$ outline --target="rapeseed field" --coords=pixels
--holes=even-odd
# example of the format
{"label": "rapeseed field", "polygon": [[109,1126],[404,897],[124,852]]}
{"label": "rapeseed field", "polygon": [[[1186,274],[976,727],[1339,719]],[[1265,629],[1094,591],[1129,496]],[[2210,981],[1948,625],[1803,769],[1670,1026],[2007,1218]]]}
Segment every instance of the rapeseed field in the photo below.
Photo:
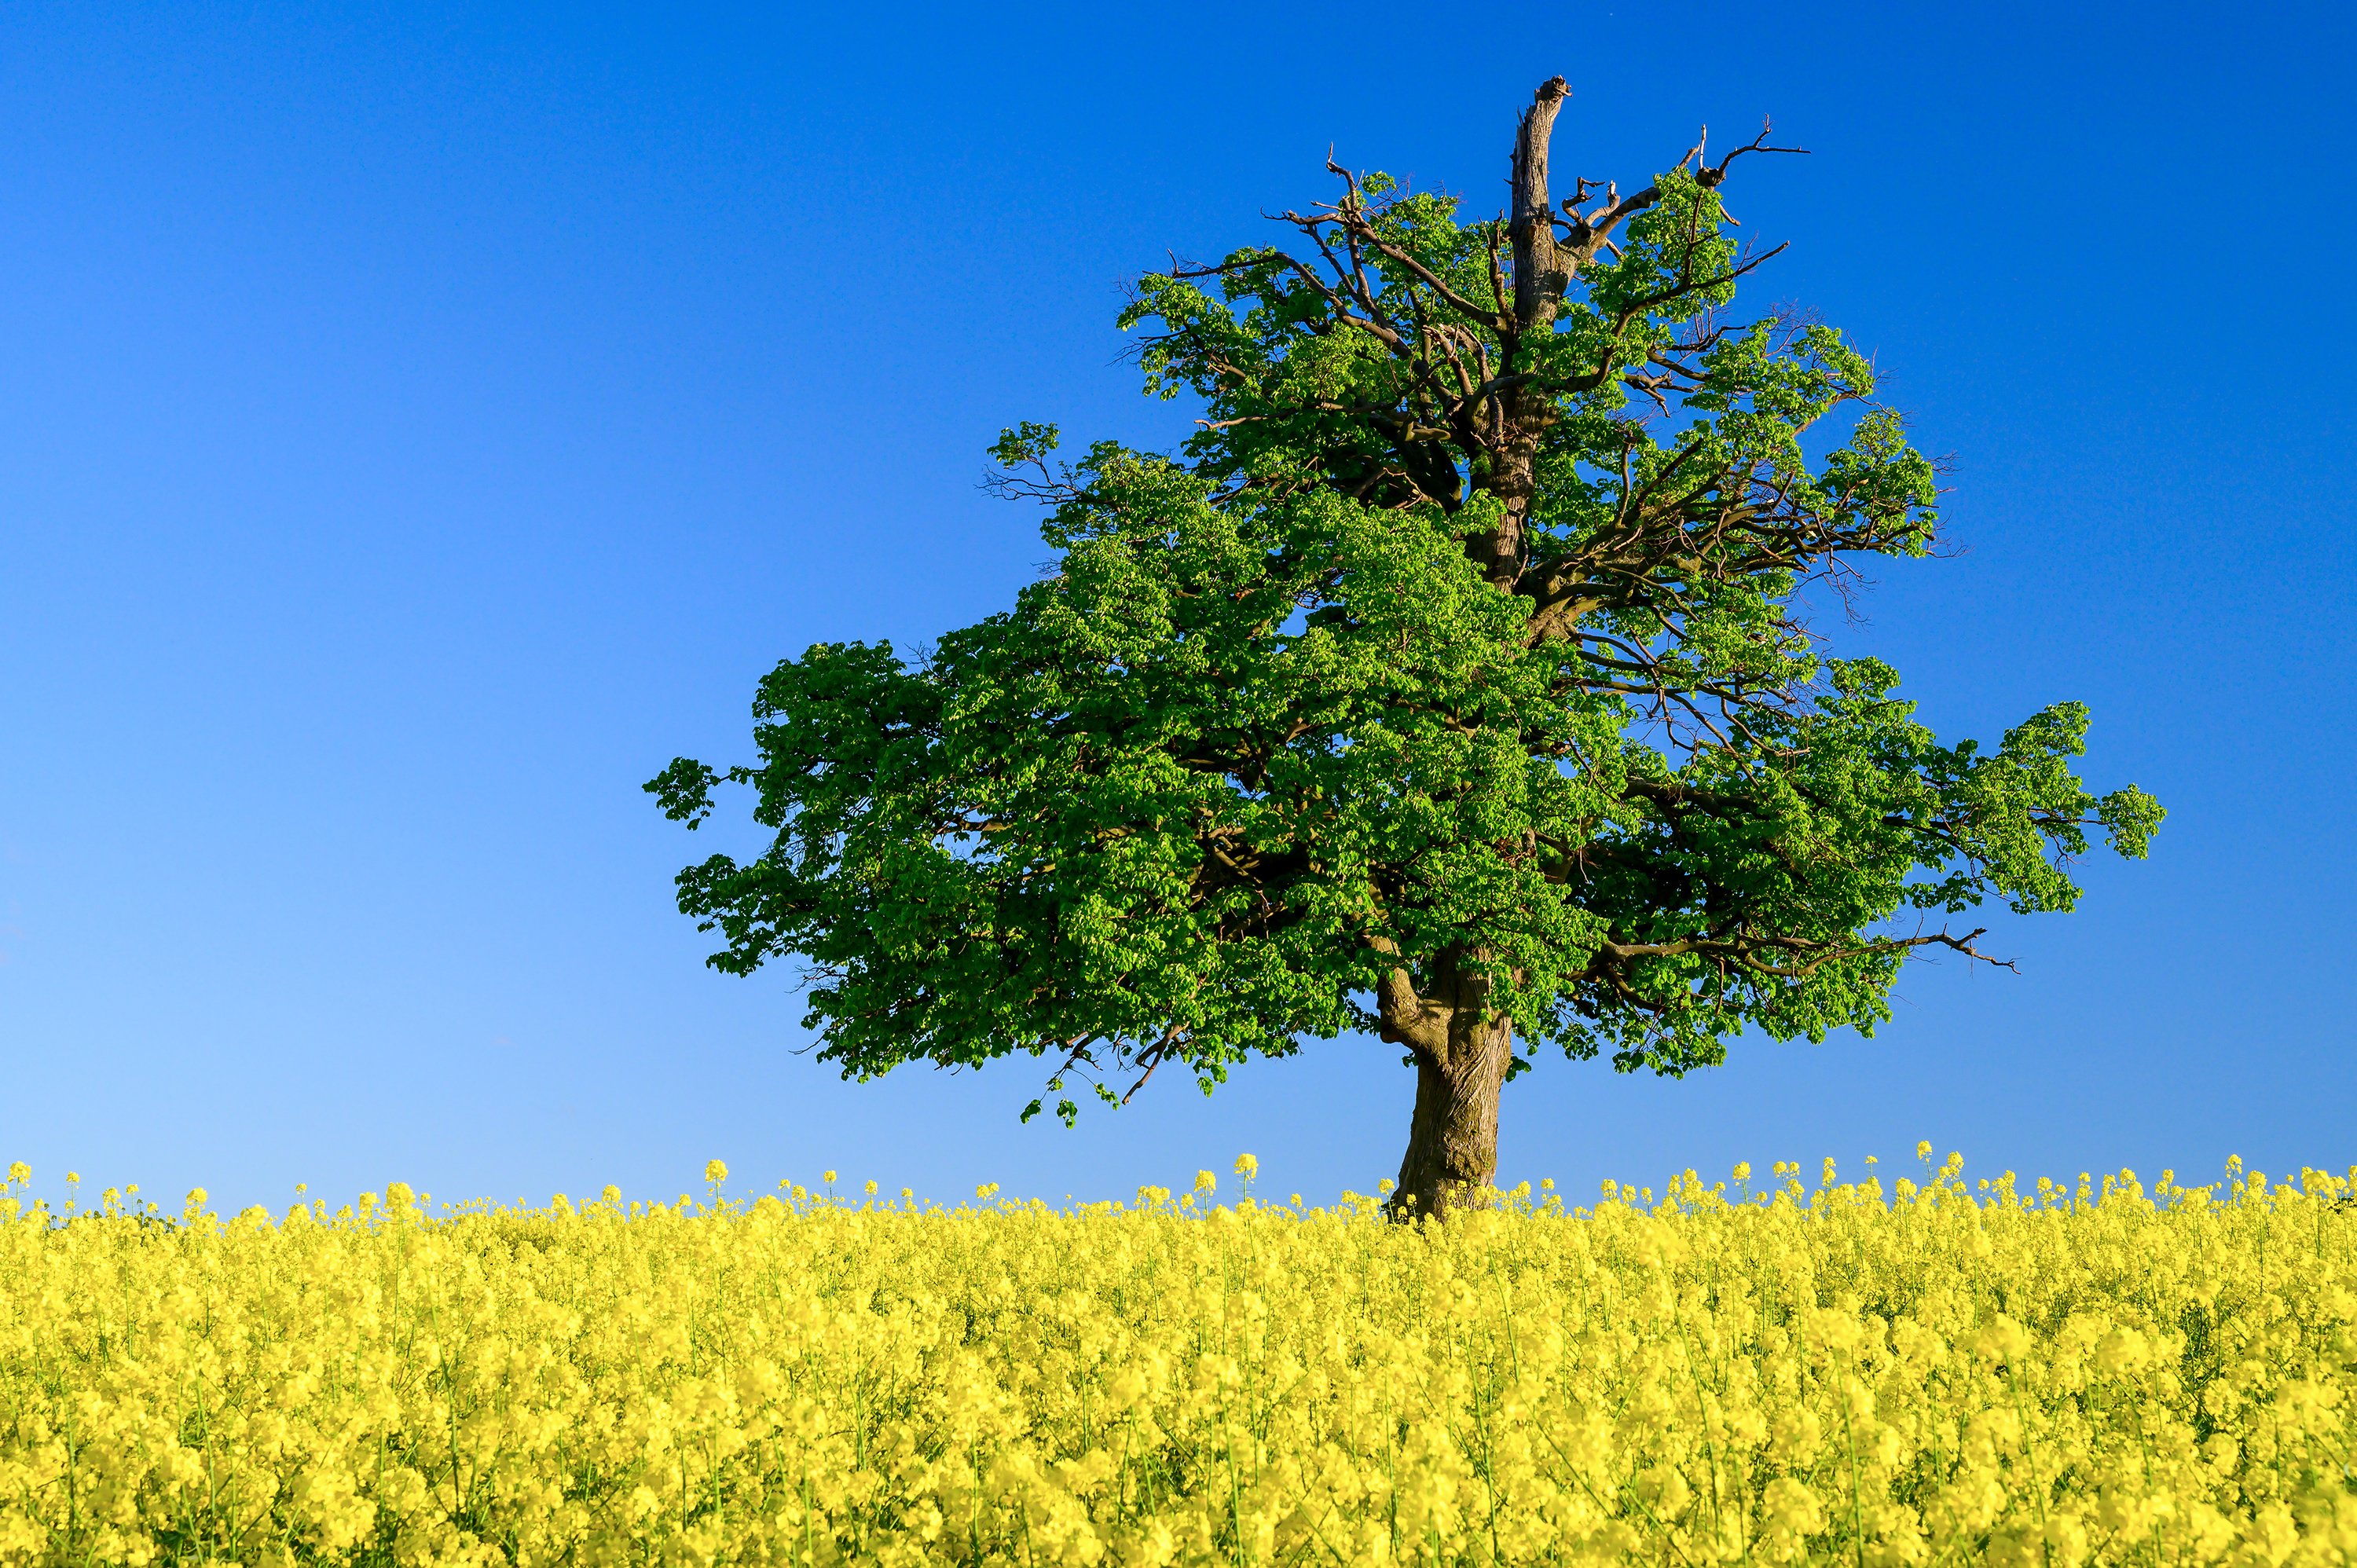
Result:
{"label": "rapeseed field", "polygon": [[9,1563],[936,1563],[1017,1565],[1644,1563],[2035,1564],[2340,1563],[2357,1554],[2349,1397],[2357,1359],[2357,1223],[2350,1182],[2312,1171],[2283,1184],[2235,1168],[2219,1184],[1965,1182],[1954,1159],[1911,1180],[1809,1183],[1792,1166],[1707,1186],[1690,1172],[1658,1193],[1614,1187],[1587,1208],[1523,1188],[1441,1227],[1389,1224],[1371,1195],[1326,1209],[1146,1188],[1135,1203],[1061,1209],[983,1197],[956,1209],[793,1187],[751,1203],[723,1197],[717,1162],[704,1201],[433,1208],[398,1184],[350,1208],[166,1215],[114,1192],[72,1214],[0,1197],[0,1560]]}

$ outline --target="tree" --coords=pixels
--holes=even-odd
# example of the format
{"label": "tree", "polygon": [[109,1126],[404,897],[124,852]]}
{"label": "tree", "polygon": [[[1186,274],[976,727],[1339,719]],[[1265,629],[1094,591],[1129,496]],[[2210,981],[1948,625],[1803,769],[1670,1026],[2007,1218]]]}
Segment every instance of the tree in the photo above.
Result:
{"label": "tree", "polygon": [[[1999,897],[2019,912],[2070,909],[2091,828],[2138,858],[2163,812],[2135,787],[2095,797],[2072,774],[2088,721],[2080,704],[2049,706],[1987,749],[1935,740],[1880,661],[1826,656],[1809,612],[1848,596],[1869,557],[1925,555],[1935,541],[1936,472],[1875,393],[1874,367],[1835,329],[1790,311],[1738,317],[1736,285],[1770,257],[1732,239],[1719,193],[1739,158],[1780,150],[1762,135],[1710,161],[1703,145],[1632,194],[1581,179],[1557,206],[1547,169],[1559,77],[1520,115],[1508,215],[1462,222],[1457,199],[1339,168],[1333,201],[1279,217],[1293,240],[1144,277],[1127,307],[1150,392],[1200,400],[1199,429],[1174,456],[1100,444],[1059,467],[1053,427],[1025,424],[996,446],[1005,492],[1046,502],[1055,567],[998,614],[909,660],[884,643],[819,644],[759,682],[753,765],[731,768],[776,841],[750,863],[716,855],[679,874],[679,907],[726,940],[711,964],[739,974],[791,954],[807,961],[820,1056],[861,1079],[910,1060],[968,1066],[1021,1051],[1050,1058],[1057,1113],[1071,1121],[1077,1085],[1120,1102],[1168,1062],[1210,1090],[1238,1061],[1365,1029],[1403,1050],[1418,1085],[1394,1208],[1415,1216],[1477,1200],[1494,1176],[1500,1091],[1539,1044],[1674,1076],[1717,1061],[1746,1028],[1781,1039],[1876,1027],[1904,959],[1930,948],[1986,959],[1969,932],[1931,923]],[[647,786],[675,821],[704,821],[721,771],[683,757]]]}

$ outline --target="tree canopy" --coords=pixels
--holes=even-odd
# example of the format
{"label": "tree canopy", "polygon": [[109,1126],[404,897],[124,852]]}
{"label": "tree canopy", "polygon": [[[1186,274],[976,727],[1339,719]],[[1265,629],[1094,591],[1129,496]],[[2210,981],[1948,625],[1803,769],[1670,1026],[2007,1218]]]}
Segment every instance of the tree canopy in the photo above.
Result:
{"label": "tree canopy", "polygon": [[1854,343],[1805,314],[1738,311],[1738,285],[1773,255],[1737,240],[1720,194],[1738,158],[1776,151],[1764,135],[1711,160],[1702,145],[1632,194],[1582,180],[1557,204],[1546,167],[1562,81],[1543,85],[1517,128],[1512,211],[1469,219],[1457,198],[1334,167],[1333,199],[1279,218],[1289,241],[1143,277],[1121,322],[1137,334],[1147,391],[1199,405],[1197,432],[1170,454],[1101,443],[1063,465],[1052,426],[1022,424],[996,446],[1004,491],[1044,502],[1054,566],[1011,607],[911,659],[885,643],[821,644],[771,670],[756,696],[755,762],[723,769],[680,758],[647,787],[693,828],[723,779],[750,785],[770,848],[748,863],[717,854],[680,873],[679,906],[724,940],[711,963],[733,973],[799,958],[821,1057],[862,1078],[912,1061],[971,1065],[1021,1052],[1049,1058],[1053,1109],[1070,1120],[1089,1090],[1114,1101],[1170,1062],[1210,1088],[1244,1059],[1364,1029],[1402,1047],[1421,1075],[1401,1202],[1416,1212],[1460,1201],[1493,1174],[1497,1090],[1541,1046],[1674,1075],[1715,1062],[1743,1031],[1816,1040],[1844,1025],[1871,1034],[1906,957],[1929,947],[1983,956],[1953,919],[1993,897],[2021,912],[2072,908],[2071,863],[2098,832],[2122,855],[2142,856],[2162,811],[2133,786],[2096,795],[2073,774],[2089,720],[2079,703],[2049,705],[1987,746],[1937,739],[1878,660],[1833,657],[1813,619],[1837,611],[1872,558],[1924,556],[1937,539],[1938,480]]}

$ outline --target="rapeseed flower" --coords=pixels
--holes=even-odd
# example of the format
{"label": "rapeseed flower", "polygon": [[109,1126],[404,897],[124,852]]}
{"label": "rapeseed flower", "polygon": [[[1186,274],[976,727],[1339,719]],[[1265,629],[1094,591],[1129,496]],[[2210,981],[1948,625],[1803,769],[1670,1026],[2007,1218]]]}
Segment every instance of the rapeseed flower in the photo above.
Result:
{"label": "rapeseed flower", "polygon": [[1328,1208],[1211,1206],[1209,1188],[1059,1211],[1010,1200],[958,1208],[841,1205],[792,1186],[751,1203],[597,1205],[444,1210],[397,1183],[336,1215],[299,1203],[284,1216],[102,1208],[65,1217],[0,1197],[0,1563],[775,1563],[1012,1568],[1806,1564],[2317,1568],[2357,1560],[2357,1172],[2188,1188],[2117,1171],[2083,1197],[2050,1182],[1967,1187],[1953,1156],[1920,1184],[1783,1185],[1742,1203],[1685,1171],[1653,1202],[1625,1182],[1590,1209],[1523,1189],[1441,1226],[1399,1226],[1369,1197]]}

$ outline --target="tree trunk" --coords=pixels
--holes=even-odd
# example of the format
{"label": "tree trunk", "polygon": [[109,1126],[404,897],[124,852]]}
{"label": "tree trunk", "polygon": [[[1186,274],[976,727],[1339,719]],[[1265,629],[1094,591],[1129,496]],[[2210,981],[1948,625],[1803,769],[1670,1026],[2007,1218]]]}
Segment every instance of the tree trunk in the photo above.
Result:
{"label": "tree trunk", "polygon": [[[1512,205],[1510,224],[1514,293],[1511,322],[1503,331],[1504,370],[1511,377],[1528,374],[1538,346],[1550,335],[1573,269],[1556,243],[1549,183],[1549,152],[1553,124],[1570,91],[1559,75],[1542,84],[1519,121],[1512,159]],[[1544,433],[1557,416],[1554,395],[1523,381],[1502,391],[1503,431],[1492,455],[1495,467],[1477,483],[1505,504],[1494,528],[1468,539],[1467,549],[1489,582],[1504,592],[1515,592],[1527,557],[1530,511],[1535,495],[1538,446]]]}
{"label": "tree trunk", "polygon": [[[1512,1052],[1511,1022],[1491,1010],[1480,951],[1453,949],[1436,955],[1422,994],[1407,967],[1394,968],[1377,986],[1382,1039],[1409,1047],[1419,1078],[1409,1141],[1390,1207],[1398,1218],[1444,1217],[1452,1209],[1478,1206],[1494,1183],[1500,1094]],[[1501,393],[1503,429],[1475,484],[1504,503],[1494,527],[1468,536],[1465,548],[1489,582],[1506,594],[1517,592],[1528,555],[1529,514],[1537,489],[1537,453],[1544,433],[1558,417],[1554,395],[1526,380],[1534,358],[1550,333],[1580,257],[1558,245],[1548,169],[1553,125],[1570,91],[1560,75],[1541,84],[1518,123],[1512,162],[1511,223],[1513,298],[1499,328],[1509,384]]]}
{"label": "tree trunk", "polygon": [[1487,953],[1453,946],[1436,954],[1426,975],[1426,992],[1420,994],[1407,966],[1394,967],[1376,986],[1383,1040],[1406,1046],[1418,1070],[1418,1088],[1407,1149],[1389,1207],[1395,1218],[1444,1217],[1452,1209],[1478,1206],[1495,1177],[1500,1092],[1511,1060],[1512,1022],[1490,1006],[1491,983],[1485,976]]}
{"label": "tree trunk", "polygon": [[1443,1217],[1452,1209],[1480,1206],[1495,1181],[1501,1090],[1511,1058],[1511,1021],[1469,1010],[1452,1022],[1446,1054],[1416,1050],[1417,1090],[1409,1138],[1391,1206],[1398,1218]]}

